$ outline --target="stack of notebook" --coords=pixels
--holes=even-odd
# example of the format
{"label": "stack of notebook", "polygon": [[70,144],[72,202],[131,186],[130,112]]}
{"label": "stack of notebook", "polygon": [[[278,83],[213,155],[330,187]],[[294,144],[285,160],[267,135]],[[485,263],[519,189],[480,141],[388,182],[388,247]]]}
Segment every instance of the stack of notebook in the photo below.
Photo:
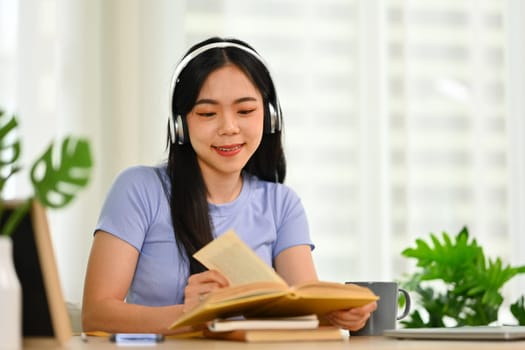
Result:
{"label": "stack of notebook", "polygon": [[314,315],[307,316],[272,318],[264,318],[250,319],[241,318],[227,319],[217,319],[211,322],[204,333],[205,337],[216,339],[220,339],[251,342],[295,341],[344,340],[344,335],[338,328],[330,326],[320,326],[318,318]]}

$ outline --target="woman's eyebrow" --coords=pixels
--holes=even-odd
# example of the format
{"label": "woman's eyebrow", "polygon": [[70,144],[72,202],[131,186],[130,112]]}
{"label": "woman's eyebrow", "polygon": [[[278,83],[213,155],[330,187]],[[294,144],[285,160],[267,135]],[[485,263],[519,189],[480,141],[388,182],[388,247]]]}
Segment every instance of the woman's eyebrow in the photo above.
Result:
{"label": "woman's eyebrow", "polygon": [[258,100],[254,97],[244,97],[242,98],[237,99],[234,101],[234,105],[235,104],[246,102],[254,102]]}
{"label": "woman's eyebrow", "polygon": [[211,99],[207,99],[206,98],[198,100],[197,100],[195,104],[195,105],[204,104],[219,104],[219,102],[215,100]]}
{"label": "woman's eyebrow", "polygon": [[[195,105],[204,104],[209,104],[216,105],[220,103],[218,101],[213,99],[204,98],[197,101],[196,101]],[[247,96],[249,97],[244,97],[236,99],[236,100],[232,103],[237,104],[245,102],[257,101],[258,100],[254,97],[251,97]]]}

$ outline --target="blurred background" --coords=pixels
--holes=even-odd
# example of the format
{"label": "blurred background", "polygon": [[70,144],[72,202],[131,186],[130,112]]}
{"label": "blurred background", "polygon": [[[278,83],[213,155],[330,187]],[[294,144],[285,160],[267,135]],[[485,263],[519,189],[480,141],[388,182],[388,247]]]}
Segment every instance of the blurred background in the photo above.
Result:
{"label": "blurred background", "polygon": [[[95,165],[92,182],[67,209],[49,212],[54,246],[66,300],[80,302],[84,275],[95,223],[106,193],[118,172],[135,164],[153,165],[164,161],[171,75],[180,57],[193,43],[214,35],[240,38],[252,44],[269,63],[284,112],[284,133],[288,164],[287,184],[300,194],[308,215],[315,247],[314,256],[321,279],[338,281],[398,279],[414,267],[400,252],[413,244],[416,238],[446,231],[454,236],[465,225],[490,256],[501,256],[506,264],[525,264],[525,39],[525,2],[518,0],[194,0],[0,0],[0,106],[20,119],[25,166],[52,140],[71,133],[91,139]],[[30,195],[27,175],[10,181],[9,195],[15,198]],[[516,277],[505,290],[513,300],[525,290],[525,279]]]}

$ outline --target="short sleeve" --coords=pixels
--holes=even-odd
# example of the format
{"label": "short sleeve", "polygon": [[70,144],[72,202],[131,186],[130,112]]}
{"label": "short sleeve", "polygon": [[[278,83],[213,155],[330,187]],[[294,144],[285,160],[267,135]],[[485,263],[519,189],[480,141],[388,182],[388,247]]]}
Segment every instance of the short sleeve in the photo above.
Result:
{"label": "short sleeve", "polygon": [[274,206],[276,210],[275,214],[276,218],[276,230],[277,228],[276,240],[274,244],[273,255],[274,260],[279,253],[288,248],[299,245],[308,245],[313,250],[315,247],[311,239],[307,217],[301,201],[297,194],[287,186],[282,185],[275,188],[277,192],[274,198],[276,202]]}
{"label": "short sleeve", "polygon": [[154,168],[141,166],[136,166],[125,170],[117,176],[108,193],[102,208],[96,228],[96,230],[103,230],[120,238],[134,246],[137,250],[141,250],[146,234],[152,221],[158,210],[158,203],[166,198],[161,197],[163,194],[161,190],[160,181],[155,173]]}

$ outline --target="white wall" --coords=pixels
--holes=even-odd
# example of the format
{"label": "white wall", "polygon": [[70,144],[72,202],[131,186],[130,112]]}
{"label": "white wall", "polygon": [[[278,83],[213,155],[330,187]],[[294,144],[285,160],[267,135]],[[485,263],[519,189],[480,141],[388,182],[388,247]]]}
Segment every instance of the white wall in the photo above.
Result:
{"label": "white wall", "polygon": [[[171,73],[178,59],[191,41],[213,34],[240,36],[255,44],[270,62],[286,112],[287,123],[286,138],[290,166],[288,181],[301,195],[311,219],[313,237],[319,243],[315,253],[325,277],[390,279],[401,267],[399,252],[417,236],[426,232],[411,224],[409,206],[418,209],[417,197],[396,199],[388,185],[409,183],[409,172],[389,170],[390,147],[409,148],[406,163],[419,147],[401,133],[393,135],[387,121],[389,78],[408,78],[408,60],[389,67],[378,55],[387,51],[390,42],[405,40],[412,34],[402,24],[390,33],[384,26],[379,11],[388,17],[392,8],[403,2],[398,0],[335,0],[320,4],[313,1],[285,0],[277,16],[263,17],[274,10],[259,2],[257,9],[232,1],[112,0],[0,0],[0,4],[9,1],[18,4],[17,44],[15,59],[0,51],[1,65],[0,98],[7,96],[8,107],[14,107],[21,120],[24,143],[24,164],[29,164],[50,140],[68,133],[80,134],[92,140],[95,165],[92,184],[68,208],[50,213],[53,239],[66,299],[80,302],[85,268],[95,222],[104,197],[115,175],[124,168],[136,164],[155,164],[163,159]],[[525,31],[523,3],[518,0],[508,0],[509,31],[519,38],[509,37],[507,50],[511,59],[507,67],[510,83],[508,101],[509,126],[513,133],[509,147],[511,158],[508,164],[512,183],[522,184],[510,192],[510,231],[505,240],[511,244],[512,264],[525,263],[521,250],[525,243],[520,231],[525,225],[521,212],[525,204],[523,152],[525,78],[523,67],[525,42],[518,36]],[[442,213],[430,210],[433,224],[446,225],[443,215],[453,223],[466,218],[446,202]],[[320,195],[328,204],[339,203],[337,225],[326,226],[335,222],[333,207],[320,205]],[[18,197],[26,194],[29,186],[23,178],[16,183]],[[324,154],[340,169],[315,165]],[[329,94],[319,94],[320,86],[335,77]],[[334,137],[330,132],[332,125],[356,128],[340,130]],[[450,39],[449,31],[436,33],[439,42]],[[447,139],[433,139],[437,148],[450,144]],[[315,18],[319,11],[338,19]],[[398,101],[399,114],[410,115]],[[463,10],[465,3],[447,2]],[[328,182],[332,186],[327,197],[323,193]],[[336,156],[328,153],[338,146],[342,146]],[[381,246],[381,261],[377,259],[376,246]],[[413,135],[420,135],[416,127],[409,125]],[[478,225],[484,233],[489,232],[488,225]],[[407,4],[400,13],[405,14],[411,9]],[[443,2],[437,1],[430,5],[439,8]],[[345,185],[332,185],[343,178]],[[389,138],[408,142],[397,144]],[[401,96],[405,104],[411,96]],[[396,222],[399,232],[392,234]],[[433,203],[431,197],[422,204]]]}
{"label": "white wall", "polygon": [[[179,1],[159,0],[153,2],[136,0],[107,1],[103,0],[20,0],[19,5],[17,72],[17,113],[21,121],[24,164],[30,164],[52,139],[58,139],[67,134],[88,137],[91,142],[94,159],[94,171],[92,181],[66,209],[48,211],[57,261],[66,299],[73,302],[81,301],[84,274],[92,238],[92,233],[104,196],[117,173],[129,166],[137,164],[156,164],[164,158],[170,80],[172,71],[185,46],[181,39],[180,21],[181,5]],[[16,196],[23,196],[29,193],[28,183],[22,174]]]}

